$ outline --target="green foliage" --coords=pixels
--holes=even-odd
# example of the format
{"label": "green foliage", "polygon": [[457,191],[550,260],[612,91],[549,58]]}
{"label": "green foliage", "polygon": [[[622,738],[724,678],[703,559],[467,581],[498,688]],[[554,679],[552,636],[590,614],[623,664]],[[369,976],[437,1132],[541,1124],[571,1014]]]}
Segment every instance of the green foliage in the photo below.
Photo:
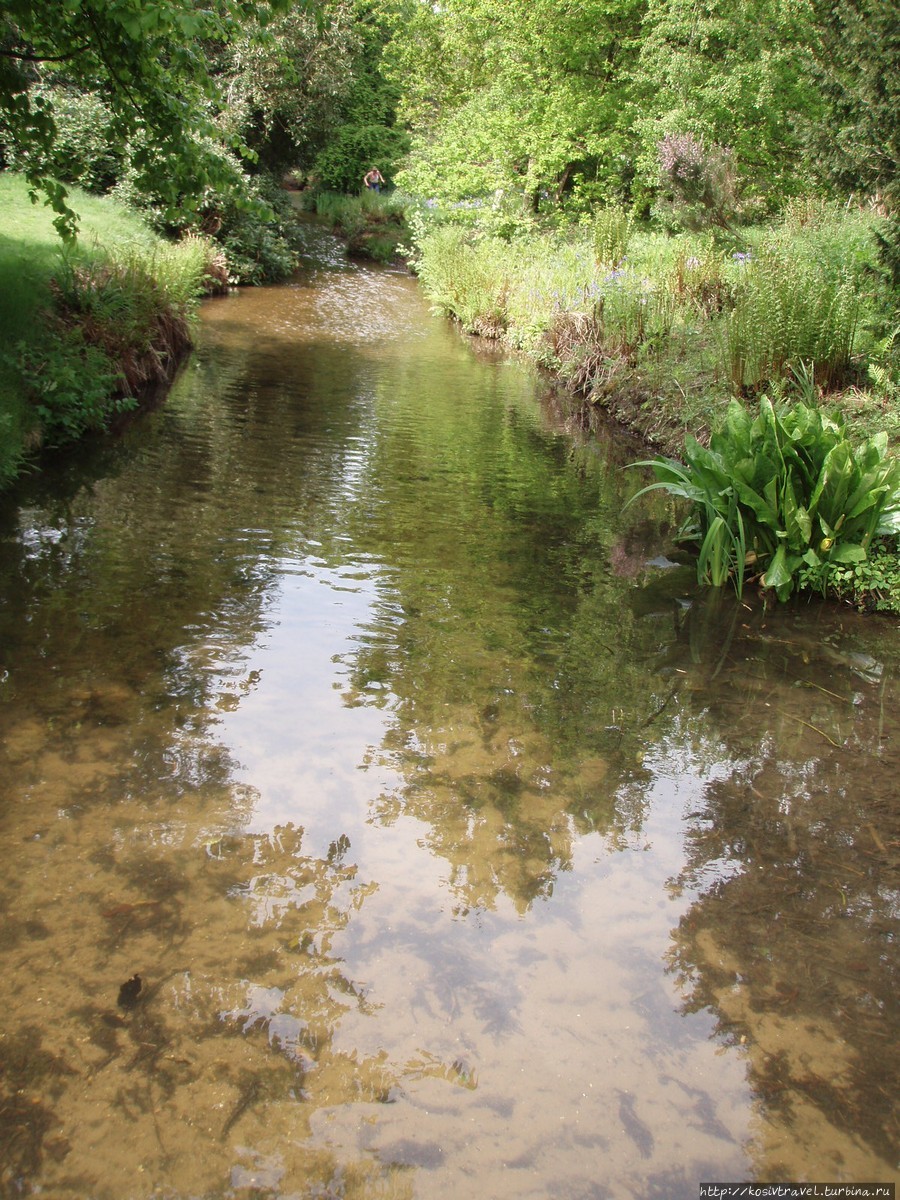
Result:
{"label": "green foliage", "polygon": [[[737,169],[749,195],[796,191],[806,178],[796,127],[796,114],[803,113],[809,120],[822,120],[820,92],[810,79],[806,67],[817,34],[808,4],[787,4],[779,0],[709,0],[700,6],[693,0],[649,0],[641,40],[638,86],[640,100],[636,123],[642,140],[637,167],[638,179],[655,188],[660,165],[657,147],[668,136],[689,135],[708,146],[729,147],[730,155],[719,166]],[[687,201],[702,216],[698,195]]]}
{"label": "green foliage", "polygon": [[804,76],[823,98],[824,119],[811,119],[809,114],[801,113],[800,128],[809,149],[810,162],[816,177],[843,192],[882,197],[895,212],[900,204],[900,179],[897,168],[900,157],[900,46],[896,5],[878,0],[811,0],[817,35],[802,63]]}
{"label": "green foliage", "polygon": [[219,127],[232,138],[237,137],[252,151],[260,170],[278,175],[289,169],[308,168],[316,152],[330,144],[357,78],[360,61],[365,49],[367,30],[349,0],[317,4],[296,4],[278,15],[262,31],[255,20],[245,25],[217,57],[216,69],[227,81],[227,103],[218,119]]}
{"label": "green foliage", "polygon": [[361,258],[370,258],[379,263],[394,263],[398,259],[406,258],[408,253],[409,231],[406,220],[407,200],[394,192],[386,194],[365,190],[357,196],[344,196],[335,192],[318,192],[316,198],[316,213],[347,241],[347,251]]}
{"label": "green foliage", "polygon": [[699,545],[698,579],[718,587],[730,579],[740,593],[748,568],[783,601],[793,592],[805,568],[826,585],[833,569],[865,561],[874,537],[900,533],[900,462],[888,456],[886,435],[877,435],[858,446],[851,445],[839,416],[830,417],[801,403],[778,409],[764,396],[754,419],[738,401],[731,402],[723,427],[712,435],[708,449],[689,436],[685,448],[686,464],[665,457],[637,465],[651,465],[658,480],[640,493],[660,488],[692,505],[682,533]]}
{"label": "green foliage", "polygon": [[9,165],[15,169],[53,177],[68,185],[77,185],[91,192],[106,192],[113,186],[122,170],[125,150],[115,137],[112,114],[107,104],[96,93],[86,93],[71,87],[45,85],[35,89],[32,102],[42,101],[52,109],[56,132],[52,144],[46,147],[26,145],[20,153],[14,145],[7,150]]}
{"label": "green foliage", "polygon": [[828,563],[802,566],[798,574],[798,586],[850,604],[861,611],[891,613],[900,616],[900,541],[896,538],[885,538],[874,541],[865,560],[844,564]]}
{"label": "green foliage", "polygon": [[620,209],[614,208],[601,208],[594,217],[593,240],[595,259],[599,267],[610,269],[618,267],[627,252],[633,224],[631,216]]}
{"label": "green foliage", "polygon": [[229,282],[233,284],[252,285],[277,282],[288,278],[296,268],[299,260],[299,235],[294,214],[284,209],[277,220],[267,220],[256,213],[236,206],[229,206],[224,214],[221,226],[215,235],[227,258]]}
{"label": "green foliage", "polygon": [[177,245],[138,242],[114,244],[107,251],[64,255],[52,281],[53,309],[44,315],[38,335],[19,340],[13,353],[6,355],[6,368],[12,369],[28,395],[41,444],[56,447],[90,432],[105,429],[113,418],[138,406],[135,396],[146,385],[169,380],[190,339],[189,322],[200,294],[208,289],[208,277],[216,268],[216,248],[206,239],[192,237]]}
{"label": "green foliage", "polygon": [[387,52],[390,74],[401,93],[400,114],[414,125],[413,152],[397,184],[414,194],[443,202],[492,197],[499,189],[531,208],[551,205],[580,180],[592,180],[612,200],[625,193],[630,166],[629,99],[643,9],[642,0],[588,0],[575,6],[544,0],[526,5],[508,0],[451,0],[438,6],[419,5],[397,31]]}
{"label": "green foliage", "polygon": [[426,235],[419,247],[417,272],[427,295],[438,308],[456,317],[466,331],[496,337],[505,329],[508,323],[506,300],[513,269],[508,243],[496,238],[482,238],[475,244],[467,230],[447,224]]}
{"label": "green foliage", "polygon": [[727,315],[725,329],[725,356],[732,384],[737,393],[752,390],[785,376],[803,362],[814,363],[817,382],[828,390],[847,380],[858,327],[860,306],[858,292],[849,273],[831,270],[824,261],[797,253],[797,249],[770,245],[756,254],[743,256],[743,277],[737,286],[734,309]]}
{"label": "green foliage", "polygon": [[364,123],[349,123],[342,126],[315,158],[311,173],[316,185],[326,191],[351,194],[359,191],[364,174],[373,166],[377,166],[388,181],[392,179],[409,147],[409,135],[404,131],[380,124]]}
{"label": "green foliage", "polygon": [[208,144],[216,135],[215,113],[224,80],[213,72],[209,47],[228,44],[253,25],[261,38],[273,8],[286,7],[286,0],[213,0],[202,7],[185,0],[145,0],[141,3],[109,3],[105,0],[72,0],[53,6],[32,4],[30,0],[7,0],[0,24],[0,138],[28,161],[26,173],[35,193],[43,193],[57,215],[57,229],[71,239],[78,221],[67,201],[65,187],[41,166],[53,161],[60,132],[52,96],[29,88],[37,76],[64,69],[66,81],[80,89],[102,93],[112,114],[111,139],[118,147],[141,135],[131,155],[133,168],[149,183],[151,178],[171,206],[191,210],[195,198],[209,182],[229,186],[234,182]]}
{"label": "green foliage", "polygon": [[102,348],[87,343],[81,329],[70,329],[47,335],[41,342],[29,344],[19,343],[11,357],[23,382],[29,391],[44,445],[54,447],[76,440],[87,432],[103,430],[114,415],[136,408],[137,400],[115,396],[119,375],[116,365]]}
{"label": "green foliage", "polygon": [[233,173],[235,186],[221,189],[209,186],[198,199],[197,211],[174,226],[163,195],[156,189],[144,189],[132,171],[127,172],[114,191],[115,196],[144,214],[154,229],[163,234],[190,232],[214,238],[226,256],[228,283],[253,285],[284,280],[297,268],[300,234],[296,211],[287,195],[267,176],[241,177],[237,161],[220,151]]}

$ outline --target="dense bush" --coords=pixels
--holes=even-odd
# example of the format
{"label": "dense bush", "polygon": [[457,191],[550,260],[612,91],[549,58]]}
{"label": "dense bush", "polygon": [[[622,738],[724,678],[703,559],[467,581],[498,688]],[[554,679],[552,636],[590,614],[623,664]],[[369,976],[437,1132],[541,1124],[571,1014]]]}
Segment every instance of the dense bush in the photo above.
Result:
{"label": "dense bush", "polygon": [[70,185],[77,185],[91,192],[104,193],[112,188],[123,170],[124,150],[110,134],[112,115],[99,95],[61,86],[35,89],[35,103],[45,98],[52,104],[56,133],[51,152],[38,159],[36,148],[25,154],[17,154],[11,146],[7,151],[8,165],[16,170],[25,170],[32,165],[40,171]]}
{"label": "dense bush", "polygon": [[192,232],[212,237],[221,247],[227,258],[229,282],[236,285],[271,283],[285,279],[296,269],[301,238],[296,212],[289,197],[276,181],[267,176],[244,177],[236,160],[222,149],[221,154],[231,162],[236,187],[226,191],[208,188],[197,198],[193,217],[174,226],[161,196],[142,189],[134,172],[128,169],[115,190],[116,197],[143,214],[156,231],[165,235]]}
{"label": "dense bush", "polygon": [[658,146],[660,177],[660,194],[656,212],[682,228],[698,230],[714,225],[727,230],[736,210],[736,184],[733,157],[729,149],[714,144],[710,145],[688,133],[666,134]]}
{"label": "dense bush", "polygon": [[316,157],[311,173],[315,186],[325,191],[353,194],[361,190],[363,175],[373,166],[377,166],[388,182],[392,180],[398,165],[409,148],[409,137],[404,131],[378,124],[348,124],[341,127]]}

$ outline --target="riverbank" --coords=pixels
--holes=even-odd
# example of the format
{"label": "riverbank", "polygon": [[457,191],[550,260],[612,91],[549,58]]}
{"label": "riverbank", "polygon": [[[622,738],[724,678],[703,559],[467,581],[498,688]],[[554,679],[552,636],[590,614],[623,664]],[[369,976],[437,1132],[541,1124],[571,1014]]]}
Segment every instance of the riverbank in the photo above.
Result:
{"label": "riverbank", "polygon": [[897,300],[878,264],[878,219],[873,213],[846,210],[821,200],[790,203],[778,221],[733,233],[667,233],[637,227],[626,214],[610,210],[578,224],[508,231],[501,214],[481,210],[434,214],[425,207],[413,216],[415,250],[412,264],[433,304],[471,333],[496,339],[559,376],[586,405],[606,408],[662,452],[679,456],[687,433],[706,441],[734,396],[747,400],[764,393],[776,400],[800,399],[840,410],[851,429],[864,438],[884,429],[893,446],[900,445],[900,347],[897,336]]}
{"label": "riverbank", "polygon": [[65,444],[91,432],[105,429],[117,415],[136,409],[150,390],[169,381],[192,342],[192,323],[199,296],[227,283],[224,261],[216,247],[205,238],[190,237],[175,245],[154,234],[140,216],[108,197],[98,197],[73,189],[72,200],[82,219],[77,245],[65,246],[60,240],[48,208],[32,204],[23,178],[0,172],[0,319],[4,333],[0,367],[0,487],[8,485],[40,450]]}
{"label": "riverbank", "polygon": [[[575,417],[587,426],[601,408],[641,437],[662,456],[690,464],[661,472],[673,494],[694,502],[688,525],[700,548],[700,582],[742,584],[745,575],[786,599],[795,588],[826,594],[864,609],[900,613],[898,448],[900,444],[900,364],[895,296],[878,259],[878,236],[884,222],[871,211],[850,210],[815,199],[791,202],[778,220],[738,232],[669,233],[636,227],[629,214],[607,209],[582,222],[542,226],[502,208],[474,203],[450,208],[369,196],[320,199],[319,213],[350,244],[349,230],[370,228],[403,210],[409,226],[409,263],[434,307],[471,333],[526,357],[569,387]],[[715,483],[700,459],[712,439]],[[766,432],[773,419],[775,458]]]}
{"label": "riverbank", "polygon": [[355,196],[326,192],[311,193],[307,196],[301,196],[299,206],[313,212],[324,223],[346,244],[348,256],[387,264],[404,264],[409,260],[412,244],[412,232],[406,221],[408,199],[393,193],[384,194],[368,191]]}

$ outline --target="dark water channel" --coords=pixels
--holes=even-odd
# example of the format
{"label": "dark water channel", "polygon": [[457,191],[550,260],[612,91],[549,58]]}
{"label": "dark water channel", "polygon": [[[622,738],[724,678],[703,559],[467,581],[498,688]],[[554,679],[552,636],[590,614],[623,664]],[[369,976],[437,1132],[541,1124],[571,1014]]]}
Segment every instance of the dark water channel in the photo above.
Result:
{"label": "dark water channel", "polygon": [[892,1180],[897,1167],[898,640],[897,626],[814,605],[778,611],[695,593],[689,569],[673,566],[663,501],[622,509],[638,481],[618,469],[635,450],[603,432],[589,439],[564,429],[543,384],[522,365],[478,352],[429,312],[406,275],[345,264],[328,236],[311,229],[310,260],[292,284],[208,303],[200,347],[165,405],[95,457],[26,486],[0,513],[0,905],[0,1182],[3,1197],[149,1198],[695,1198],[699,1180]]}

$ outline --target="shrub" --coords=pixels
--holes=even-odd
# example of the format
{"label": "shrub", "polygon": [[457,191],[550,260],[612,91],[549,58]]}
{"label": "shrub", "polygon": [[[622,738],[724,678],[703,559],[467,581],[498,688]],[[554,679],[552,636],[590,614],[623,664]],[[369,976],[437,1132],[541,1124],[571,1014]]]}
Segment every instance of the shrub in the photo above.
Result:
{"label": "shrub", "polygon": [[107,426],[112,418],[137,407],[136,394],[149,385],[169,381],[190,341],[190,322],[198,296],[208,289],[208,272],[216,266],[216,251],[207,238],[191,237],[176,245],[123,244],[92,260],[66,258],[51,284],[53,311],[46,317],[44,335],[28,343],[20,342],[8,360],[27,388],[44,445],[57,446]]}
{"label": "shrub", "polygon": [[670,215],[676,224],[688,229],[703,229],[713,225],[727,230],[736,210],[736,190],[733,158],[730,149],[713,144],[709,146],[689,133],[666,134],[657,147],[660,172],[660,184],[663,196],[659,209],[660,215]]}
{"label": "shrub", "polygon": [[81,329],[68,329],[49,332],[35,344],[18,343],[13,357],[17,371],[28,389],[44,446],[54,447],[73,441],[87,432],[103,429],[114,415],[135,408],[137,401],[114,396],[120,376],[115,364],[100,346],[89,345]]}
{"label": "shrub", "polygon": [[357,193],[362,185],[363,174],[374,165],[378,165],[388,180],[392,178],[397,165],[409,149],[409,135],[401,130],[378,124],[349,124],[341,127],[317,156],[311,174],[316,186],[328,191],[340,193]]}
{"label": "shrub", "polygon": [[72,88],[58,86],[37,88],[34,96],[46,98],[52,105],[56,135],[51,156],[45,158],[38,164],[32,164],[10,147],[6,151],[10,166],[15,170],[24,170],[27,166],[38,165],[40,170],[68,184],[80,186],[89,192],[105,192],[112,188],[123,170],[124,154],[110,134],[113,115],[97,93],[83,93]]}
{"label": "shrub", "polygon": [[698,580],[716,586],[731,580],[739,593],[748,569],[784,601],[811,570],[818,581],[827,585],[834,570],[865,561],[874,537],[900,533],[900,463],[888,456],[886,435],[880,434],[855,447],[848,440],[841,419],[801,403],[778,409],[764,396],[755,420],[737,400],[731,403],[724,426],[712,436],[708,450],[689,436],[685,446],[686,465],[665,457],[641,465],[651,465],[658,480],[637,494],[660,488],[691,503],[682,535],[699,543]]}
{"label": "shrub", "polygon": [[233,169],[233,187],[230,191],[208,189],[199,197],[192,221],[173,226],[160,194],[146,191],[134,170],[127,170],[115,189],[116,197],[142,214],[155,231],[166,236],[192,233],[212,238],[221,248],[227,259],[228,282],[235,285],[253,285],[280,281],[288,277],[297,267],[302,236],[294,207],[290,199],[275,181],[265,176],[252,178],[242,175],[238,163],[220,149],[221,157],[229,161]]}
{"label": "shrub", "polygon": [[826,390],[837,386],[848,377],[859,318],[859,299],[857,290],[847,272],[830,270],[820,261],[774,244],[753,255],[738,255],[743,260],[743,277],[737,287],[734,307],[725,322],[725,358],[733,388],[738,392],[752,391],[775,379],[784,378],[803,362],[814,363],[816,382]]}

